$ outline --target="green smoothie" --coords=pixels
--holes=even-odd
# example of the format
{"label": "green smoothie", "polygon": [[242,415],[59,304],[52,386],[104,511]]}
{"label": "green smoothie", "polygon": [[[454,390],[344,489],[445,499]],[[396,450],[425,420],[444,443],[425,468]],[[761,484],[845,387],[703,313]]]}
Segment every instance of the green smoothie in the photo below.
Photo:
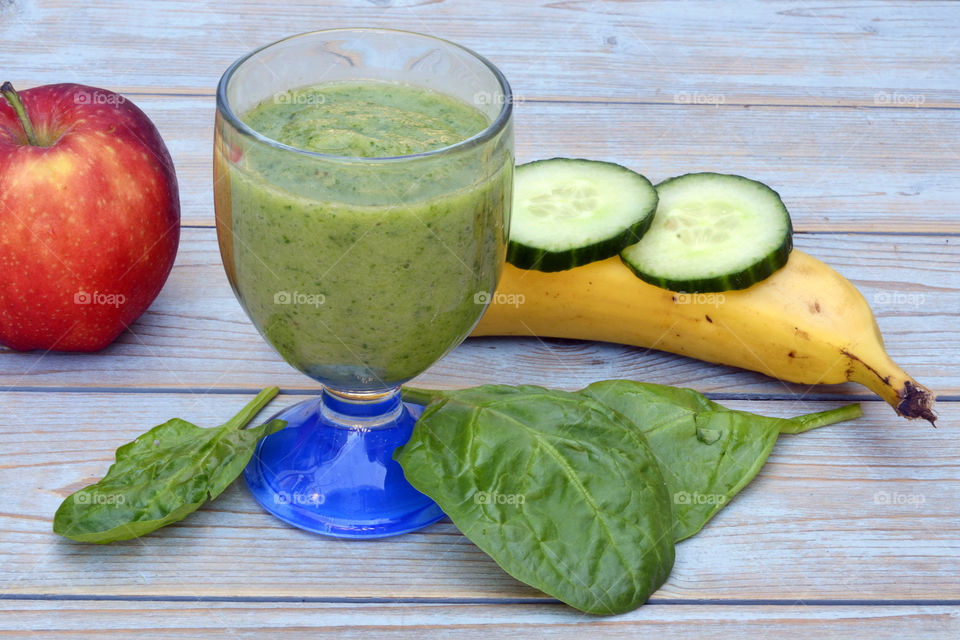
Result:
{"label": "green smoothie", "polygon": [[420,373],[469,333],[483,309],[482,301],[494,290],[504,258],[513,161],[509,144],[485,143],[425,156],[408,156],[445,148],[472,137],[489,127],[487,116],[469,104],[427,89],[373,81],[361,83],[330,83],[279,94],[241,115],[245,123],[263,136],[295,148],[341,158],[316,156],[245,139],[217,144],[216,179],[229,180],[229,189],[217,201],[218,232],[227,273],[243,307],[264,336],[289,363],[321,382],[346,391],[378,390],[401,383]]}

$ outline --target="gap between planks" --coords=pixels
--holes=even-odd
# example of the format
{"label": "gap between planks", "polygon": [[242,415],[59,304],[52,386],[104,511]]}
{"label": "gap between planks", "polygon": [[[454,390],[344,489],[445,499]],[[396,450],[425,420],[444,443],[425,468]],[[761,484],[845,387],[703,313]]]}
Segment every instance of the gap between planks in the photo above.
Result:
{"label": "gap between planks", "polygon": [[[731,101],[720,104],[683,104],[682,106],[694,108],[767,107],[771,108],[858,109],[883,110],[894,109],[958,111],[960,106],[953,102],[941,101],[919,104],[878,104],[848,99],[809,101],[794,100],[788,97],[777,101],[746,100]],[[677,100],[641,100],[601,96],[524,96],[521,102],[528,103],[556,104],[623,105],[650,106],[678,105]],[[142,88],[126,88],[120,87],[113,90],[127,97],[156,97],[201,98],[207,99],[217,97],[215,92],[206,90],[172,89],[168,91],[159,91]]]}
{"label": "gap between planks", "polygon": [[[258,393],[259,387],[250,387],[195,388],[189,387],[127,387],[105,386],[55,386],[51,387],[37,386],[8,386],[0,389],[0,393],[65,393],[88,394],[161,394],[206,395],[245,395]],[[779,394],[762,394],[719,392],[700,392],[713,401],[740,401],[781,402],[801,399],[811,402],[885,402],[879,396],[868,394],[819,394],[811,393],[802,395],[785,393]],[[317,389],[289,388],[279,387],[278,395],[301,396],[317,396],[322,388],[318,385]],[[938,404],[960,402],[960,395],[939,395],[935,398]]]}
{"label": "gap between planks", "polygon": [[[871,236],[910,237],[931,237],[935,238],[950,237],[960,237],[960,231],[889,231],[881,230],[877,231],[863,230],[848,230],[840,229],[834,230],[804,229],[793,229],[793,235],[848,235]],[[214,224],[184,223],[180,225],[182,229],[190,229],[213,230],[217,228]]]}
{"label": "gap between planks", "polygon": [[[390,597],[276,596],[207,596],[83,594],[40,594],[16,594],[0,595],[0,601],[45,601],[68,602],[100,601],[105,602],[160,602],[237,603],[300,603],[323,604],[432,604],[477,605],[541,605],[562,604],[559,600],[545,596],[541,598],[428,597]],[[797,604],[797,598],[747,598],[743,599],[725,598],[713,598],[686,599],[653,597],[640,606],[788,606]],[[853,606],[916,606],[951,607],[960,606],[960,598],[948,599],[815,599],[803,598],[803,605],[836,607]]]}

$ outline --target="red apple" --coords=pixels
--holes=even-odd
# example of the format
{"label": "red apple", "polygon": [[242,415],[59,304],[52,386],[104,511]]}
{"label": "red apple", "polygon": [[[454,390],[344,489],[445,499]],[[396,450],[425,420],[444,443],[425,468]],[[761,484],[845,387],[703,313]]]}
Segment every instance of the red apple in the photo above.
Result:
{"label": "red apple", "polygon": [[135,104],[111,91],[73,84],[56,84],[37,87],[17,94],[7,82],[0,90],[0,201],[0,343],[17,350],[95,351],[107,346],[145,311],[160,291],[172,267],[179,242],[180,207],[173,162],[155,126]]}

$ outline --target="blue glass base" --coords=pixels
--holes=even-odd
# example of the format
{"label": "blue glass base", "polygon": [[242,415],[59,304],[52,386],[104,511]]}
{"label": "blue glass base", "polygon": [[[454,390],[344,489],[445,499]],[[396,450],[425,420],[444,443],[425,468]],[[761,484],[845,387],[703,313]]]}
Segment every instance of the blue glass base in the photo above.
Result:
{"label": "blue glass base", "polygon": [[441,519],[445,515],[432,500],[412,487],[405,479],[400,465],[391,458],[394,450],[409,440],[415,421],[422,411],[422,406],[402,402],[397,392],[375,402],[351,402],[326,391],[321,396],[296,404],[273,417],[287,421],[288,427],[261,440],[243,473],[251,493],[266,510],[291,525],[316,533],[345,538],[373,538],[397,535],[419,529]]}

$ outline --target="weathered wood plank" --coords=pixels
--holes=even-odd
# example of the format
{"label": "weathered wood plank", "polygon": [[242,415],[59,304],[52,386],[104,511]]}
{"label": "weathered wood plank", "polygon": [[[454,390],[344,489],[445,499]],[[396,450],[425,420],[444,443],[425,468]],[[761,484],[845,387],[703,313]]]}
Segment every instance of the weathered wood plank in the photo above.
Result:
{"label": "weathered wood plank", "polygon": [[[243,404],[250,395],[167,393],[66,393],[8,392],[2,395],[0,483],[4,490],[0,519],[0,564],[5,594],[180,597],[437,598],[544,598],[539,593],[508,576],[446,521],[412,534],[371,542],[332,539],[295,530],[262,511],[239,482],[190,518],[142,539],[104,546],[77,544],[51,533],[52,516],[63,497],[105,474],[116,447],[174,415],[208,427],[222,422]],[[781,600],[791,603],[808,600],[960,600],[960,502],[960,439],[953,429],[933,429],[926,423],[895,421],[880,403],[868,403],[862,420],[781,439],[760,476],[698,535],[679,545],[674,574],[653,600]],[[732,407],[776,415],[791,415],[828,408],[828,402],[782,401],[726,402]],[[960,402],[941,406],[943,424],[956,424],[960,416]],[[277,409],[302,398],[283,394],[275,404]]]}
{"label": "weathered wood plank", "polygon": [[[799,231],[960,232],[960,218],[955,215],[960,197],[960,110],[876,109],[659,105],[523,102],[516,107],[517,162],[557,156],[605,159],[634,168],[655,182],[684,173],[703,170],[742,174],[768,183],[781,193]],[[211,164],[214,106],[213,97],[132,96],[133,100],[156,122],[174,157],[181,186],[183,223],[213,225]]]}
{"label": "weathered wood plank", "polygon": [[263,638],[282,633],[284,638],[302,639],[327,638],[492,638],[515,637],[563,638],[590,633],[590,637],[631,638],[653,634],[662,639],[690,638],[692,627],[702,640],[726,640],[730,638],[806,638],[827,637],[838,640],[905,640],[956,637],[960,632],[957,606],[825,606],[800,603],[785,606],[649,605],[627,614],[608,618],[588,617],[559,605],[414,604],[410,603],[351,604],[297,603],[97,602],[25,600],[0,602],[0,631],[42,631],[45,638],[95,639],[147,632],[154,639],[194,637],[215,638]]}
{"label": "weathered wood plank", "polygon": [[[22,353],[0,352],[0,384],[11,387],[36,386],[129,387],[202,389],[215,388],[258,388],[275,384],[290,389],[312,389],[318,385],[286,364],[260,337],[234,298],[223,272],[213,230],[185,229],[177,263],[163,292],[148,312],[112,346],[97,354]],[[856,283],[874,308],[891,356],[916,378],[942,395],[960,393],[957,311],[960,307],[960,285],[955,274],[960,262],[960,247],[950,238],[804,234],[797,237],[797,246],[827,261]],[[788,385],[761,375],[667,354],[618,345],[528,338],[470,339],[420,377],[421,386],[454,387],[494,382],[535,383],[572,389],[604,378],[630,378],[695,387],[702,391],[763,394],[868,393],[853,385],[811,387]]]}
{"label": "weathered wood plank", "polygon": [[130,90],[211,93],[221,73],[234,59],[256,47],[309,28],[363,25],[413,30],[448,38],[480,51],[499,64],[524,97],[552,99],[582,98],[668,102],[674,101],[748,103],[956,106],[960,100],[960,71],[955,64],[960,7],[950,2],[874,2],[856,0],[842,4],[798,4],[794,2],[603,2],[576,0],[501,3],[493,10],[466,0],[290,1],[268,7],[255,0],[142,2],[133,12],[123,0],[75,3],[56,0],[9,0],[0,7],[0,33],[10,80],[24,84],[75,81]]}

